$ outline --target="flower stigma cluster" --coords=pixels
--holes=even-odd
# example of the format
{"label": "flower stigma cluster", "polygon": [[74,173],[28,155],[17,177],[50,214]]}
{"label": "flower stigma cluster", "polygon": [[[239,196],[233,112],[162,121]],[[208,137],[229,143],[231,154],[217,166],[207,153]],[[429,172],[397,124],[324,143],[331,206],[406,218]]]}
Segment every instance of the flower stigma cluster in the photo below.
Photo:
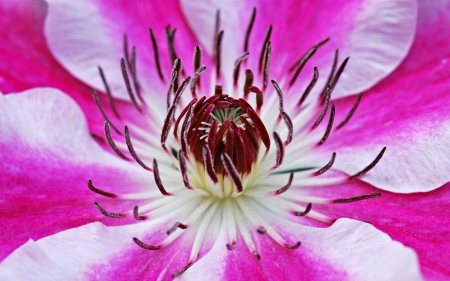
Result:
{"label": "flower stigma cluster", "polygon": [[[313,205],[347,203],[377,197],[382,194],[361,194],[348,198],[323,198],[302,194],[301,187],[335,185],[355,179],[371,170],[383,156],[385,148],[365,167],[358,173],[349,176],[341,173],[333,176],[321,176],[333,167],[337,153],[332,154],[329,161],[318,166],[302,166],[301,158],[326,142],[333,129],[338,130],[348,122],[356,110],[361,99],[361,93],[357,96],[354,106],[343,120],[334,128],[335,106],[330,102],[331,94],[347,64],[347,57],[338,68],[338,51],[336,51],[331,71],[320,95],[305,102],[318,80],[319,72],[315,67],[312,79],[301,94],[289,91],[307,62],[328,39],[324,39],[297,60],[278,82],[269,78],[272,48],[271,41],[272,27],[270,26],[263,41],[257,69],[246,69],[243,77],[240,71],[249,56],[248,43],[257,12],[254,8],[245,36],[243,55],[236,59],[231,85],[220,85],[222,80],[221,59],[221,51],[223,32],[216,28],[214,42],[214,77],[208,90],[203,85],[201,75],[207,67],[202,64],[202,48],[194,48],[192,77],[185,75],[188,71],[176,54],[174,42],[176,30],[167,26],[166,31],[169,52],[173,65],[169,81],[165,109],[158,105],[142,92],[136,72],[136,50],[133,46],[130,56],[127,37],[124,37],[124,57],[121,61],[121,68],[125,84],[131,100],[138,113],[148,120],[151,132],[131,123],[126,126],[123,133],[113,124],[100,104],[97,92],[93,89],[93,96],[105,120],[105,136],[109,145],[118,156],[127,161],[135,161],[151,174],[157,188],[150,188],[148,192],[128,194],[114,194],[95,187],[90,179],[87,186],[94,192],[114,199],[141,202],[128,212],[116,213],[107,211],[96,202],[97,207],[103,215],[113,218],[132,217],[139,221],[170,217],[167,237],[161,241],[148,241],[149,237],[133,237],[134,242],[144,250],[157,251],[163,249],[186,232],[192,230],[194,234],[190,254],[185,266],[172,274],[174,278],[186,271],[198,259],[201,247],[210,229],[218,225],[227,231],[228,242],[224,246],[231,251],[238,247],[247,247],[257,261],[262,258],[254,239],[272,239],[286,249],[295,250],[301,246],[301,241],[287,241],[270,223],[274,217],[286,218],[300,224],[299,217],[330,225],[336,220],[315,210]],[[155,34],[150,30],[156,69],[161,81],[165,81]],[[112,97],[103,70],[99,68],[108,95]],[[297,97],[297,102],[284,103],[286,94]],[[120,117],[111,97],[111,107],[115,116]],[[237,242],[239,235],[244,243],[240,246]],[[220,16],[218,11],[216,22],[218,28]],[[129,150],[130,156],[125,155],[124,150]],[[318,126],[325,120],[325,126]],[[117,134],[111,134],[110,127]]]}

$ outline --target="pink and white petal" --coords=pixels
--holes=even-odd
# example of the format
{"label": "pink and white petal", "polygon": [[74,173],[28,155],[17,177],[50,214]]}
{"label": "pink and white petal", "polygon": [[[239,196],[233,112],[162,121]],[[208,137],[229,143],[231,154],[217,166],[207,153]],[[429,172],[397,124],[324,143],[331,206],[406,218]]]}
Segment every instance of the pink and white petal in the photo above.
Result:
{"label": "pink and white petal", "polygon": [[330,41],[320,49],[305,67],[305,74],[300,76],[293,92],[302,91],[311,78],[313,66],[317,66],[321,74],[316,93],[318,93],[330,71],[335,50],[339,48],[341,61],[348,56],[352,57],[332,94],[335,98],[347,96],[371,87],[394,70],[406,55],[413,41],[417,12],[417,4],[415,0],[380,1],[376,0],[359,0],[342,2],[330,1],[311,2],[285,1],[281,3],[270,1],[233,1],[182,1],[182,6],[190,25],[202,43],[211,53],[216,11],[220,9],[220,30],[224,30],[222,65],[226,75],[231,75],[234,62],[243,52],[245,33],[250,19],[253,7],[257,7],[257,15],[249,43],[249,66],[256,72],[265,35],[269,25],[274,25],[271,40],[273,47],[271,69],[271,78],[282,79],[288,68],[302,55],[319,42],[330,36]]}
{"label": "pink and white petal", "polygon": [[159,79],[155,64],[149,32],[149,28],[153,29],[158,43],[160,60],[166,82],[170,79],[170,72],[173,62],[170,58],[165,33],[165,27],[170,24],[172,28],[177,28],[175,43],[175,48],[178,55],[185,63],[185,68],[190,69],[194,48],[198,43],[186,23],[177,1],[142,1],[132,4],[128,1],[123,0],[109,1],[104,0],[90,1],[73,1],[47,0],[49,11],[45,24],[45,33],[50,48],[57,59],[76,77],[95,88],[104,89],[103,85],[97,70],[97,66],[103,67],[106,77],[115,96],[125,99],[129,99],[125,86],[120,66],[120,59],[124,57],[124,35],[128,36],[128,44],[131,59],[131,48],[136,45],[137,71],[137,76],[145,93],[157,97],[166,93],[166,84]]}
{"label": "pink and white petal", "polygon": [[[439,187],[450,180],[448,171],[450,166],[450,141],[450,102],[448,91],[450,84],[450,69],[448,65],[450,57],[450,48],[446,41],[450,35],[450,31],[447,27],[450,23],[450,4],[446,1],[436,1],[428,2],[420,1],[416,39],[410,52],[402,65],[390,76],[365,93],[358,109],[350,122],[341,130],[333,132],[321,151],[328,158],[332,151],[337,151],[337,158],[334,167],[350,174],[357,172],[373,161],[381,149],[386,146],[387,150],[378,165],[361,179],[377,187],[392,192],[405,193],[429,191]],[[342,120],[353,104],[356,98],[348,98],[335,102],[338,114],[336,121]],[[425,57],[424,49],[430,50]]]}
{"label": "pink and white petal", "polygon": [[[15,248],[29,239],[37,239],[70,228],[98,220],[104,220],[111,224],[124,223],[124,220],[106,220],[95,207],[93,203],[98,200],[107,210],[111,200],[91,192],[87,187],[87,180],[91,178],[96,186],[110,191],[123,193],[144,188],[144,176],[140,169],[104,151],[90,136],[83,114],[74,101],[56,89],[41,88],[0,97],[0,129],[2,133],[0,137],[0,184],[3,188],[0,198],[0,217],[2,221],[0,225],[0,259],[2,259]],[[118,203],[115,207],[119,212],[129,210],[133,207]]]}

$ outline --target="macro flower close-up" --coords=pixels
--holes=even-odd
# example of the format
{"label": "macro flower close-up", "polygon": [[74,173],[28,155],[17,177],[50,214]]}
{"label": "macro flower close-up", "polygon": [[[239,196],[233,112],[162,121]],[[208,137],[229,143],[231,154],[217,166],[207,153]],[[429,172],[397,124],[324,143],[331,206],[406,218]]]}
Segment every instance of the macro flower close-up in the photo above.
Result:
{"label": "macro flower close-up", "polygon": [[0,0],[0,22],[3,32],[0,71],[0,187],[0,280],[448,280],[450,276],[450,218],[448,214],[450,153],[450,64],[450,2],[445,0],[256,1],[226,1],[22,0]]}

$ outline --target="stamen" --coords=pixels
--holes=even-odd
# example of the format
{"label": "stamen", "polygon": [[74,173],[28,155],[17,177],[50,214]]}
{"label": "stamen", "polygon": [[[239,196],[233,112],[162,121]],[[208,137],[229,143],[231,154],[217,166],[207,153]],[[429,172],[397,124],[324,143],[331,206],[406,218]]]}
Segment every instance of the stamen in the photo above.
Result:
{"label": "stamen", "polygon": [[102,69],[99,65],[98,68],[100,75],[108,96],[111,108],[116,117],[120,119],[121,117],[118,112],[115,105],[114,99],[111,92],[110,88],[106,80],[106,78]]}
{"label": "stamen", "polygon": [[226,244],[227,249],[230,250],[234,250],[236,247],[236,242],[232,243],[234,244]]}
{"label": "stamen", "polygon": [[151,171],[152,171],[152,169],[145,165],[141,159],[138,156],[135,151],[130,138],[129,131],[127,126],[125,126],[125,137],[127,146],[130,153],[137,163],[146,170]]}
{"label": "stamen", "polygon": [[333,203],[349,203],[363,200],[368,199],[369,199],[381,196],[381,193],[372,193],[374,194],[369,194],[352,197],[348,198],[340,199],[336,199],[331,202]]}
{"label": "stamen", "polygon": [[155,182],[156,183],[158,188],[162,194],[162,195],[167,196],[172,196],[172,194],[166,191],[163,185],[160,177],[159,172],[157,161],[155,158],[153,161],[153,171]]}
{"label": "stamen", "polygon": [[316,176],[322,175],[323,174],[330,169],[333,165],[335,160],[336,154],[337,153],[333,152],[332,156],[329,162],[323,167],[313,174]]}
{"label": "stamen", "polygon": [[349,59],[349,57],[347,57],[343,62],[339,68],[331,83],[331,88],[334,89],[341,75],[344,70]]}
{"label": "stamen", "polygon": [[270,60],[272,48],[272,47],[270,40],[267,44],[267,45],[265,53],[264,65],[263,80],[263,89],[266,89],[268,82],[269,76]]}
{"label": "stamen", "polygon": [[179,63],[174,66],[176,67],[175,70],[177,75],[176,75],[173,86],[173,91],[174,95],[178,90],[179,84],[179,79],[181,75],[184,71],[183,69],[182,71],[182,63],[181,59],[179,59]]}
{"label": "stamen", "polygon": [[275,131],[273,134],[273,135],[277,149],[276,159],[276,163],[275,166],[271,169],[275,169],[277,168],[282,164],[284,157],[285,153],[283,144],[279,136]]}
{"label": "stamen", "polygon": [[237,86],[237,84],[239,76],[241,63],[250,55],[248,54],[250,53],[246,52],[242,55],[236,60],[234,69],[233,76],[234,85]]}
{"label": "stamen", "polygon": [[290,249],[296,249],[300,247],[301,243],[299,240],[297,243],[292,245],[293,244],[285,244],[285,248]]}
{"label": "stamen", "polygon": [[215,89],[214,94],[217,95],[222,95],[223,90],[223,86],[219,85],[215,85]]}
{"label": "stamen", "polygon": [[175,82],[178,78],[179,72],[178,74],[177,68],[178,70],[181,63],[181,60],[179,59],[175,59],[174,62],[173,67],[171,73],[171,77],[167,94],[167,107],[168,111],[171,105],[171,100],[170,98],[172,90],[175,84]]}
{"label": "stamen", "polygon": [[327,94],[325,102],[325,104],[321,113],[315,123],[313,124],[312,129],[314,129],[319,126],[325,116],[328,109],[330,99],[331,95],[331,88],[330,84],[327,88]]}
{"label": "stamen", "polygon": [[[309,51],[302,56],[289,68],[288,72],[291,72],[301,63],[302,59],[306,56]],[[327,38],[325,39],[313,46],[313,48],[315,48],[317,49],[322,46],[330,40],[330,38]]]}
{"label": "stamen", "polygon": [[216,174],[214,170],[213,160],[212,158],[211,151],[208,145],[205,145],[203,148],[203,162],[205,166],[206,171],[213,182],[216,183],[218,182],[218,179]]}
{"label": "stamen", "polygon": [[161,249],[161,246],[153,246],[145,243],[139,240],[138,238],[134,237],[133,240],[138,246],[146,250],[157,250]]}
{"label": "stamen", "polygon": [[142,110],[137,103],[136,99],[132,90],[130,82],[126,68],[125,63],[125,61],[122,57],[121,62],[121,68],[123,77],[126,85],[127,91],[133,104],[138,111],[141,112],[142,112]]}
{"label": "stamen", "polygon": [[229,156],[225,153],[224,152],[221,156],[222,161],[225,169],[230,178],[236,186],[237,192],[238,194],[243,192],[243,186],[239,175],[237,170]]}
{"label": "stamen", "polygon": [[252,86],[249,88],[250,92],[257,94],[256,95],[256,104],[257,106],[256,111],[259,112],[260,112],[261,108],[263,104],[263,94],[261,90],[257,87],[256,86]]}
{"label": "stamen", "polygon": [[[188,112],[189,108],[193,107],[197,100],[195,97],[182,111],[178,117],[175,123],[175,126],[173,132],[175,139],[178,139],[178,126],[181,120]],[[191,118],[188,113],[187,117],[190,118]]]}
{"label": "stamen", "polygon": [[193,115],[193,106],[191,105],[188,110],[187,114],[182,126],[181,133],[181,146],[182,150],[186,156],[188,153],[188,130],[191,124],[191,122]]}
{"label": "stamen", "polygon": [[323,145],[329,136],[333,125],[335,113],[335,108],[334,104],[332,104],[330,114],[329,120],[326,131],[324,135],[320,141],[319,141],[318,145]]}
{"label": "stamen", "polygon": [[384,147],[374,160],[374,161],[361,171],[351,176],[350,175],[350,179],[353,179],[358,177],[366,173],[376,166],[376,165],[382,157],[386,149],[386,147]]}
{"label": "stamen", "polygon": [[153,46],[155,64],[158,72],[158,74],[161,80],[164,82],[164,80],[165,80],[161,69],[159,57],[159,52],[156,39],[154,35],[153,30],[150,28],[149,30],[152,43],[152,48]]}
{"label": "stamen", "polygon": [[314,67],[314,73],[313,77],[311,81],[308,85],[300,99],[297,105],[297,107],[300,107],[306,99],[318,80],[319,76],[318,68],[316,67]]}
{"label": "stamen", "polygon": [[104,124],[104,127],[105,135],[107,139],[108,143],[115,153],[120,157],[125,160],[129,161],[130,159],[121,152],[117,147],[110,133],[109,126],[109,122],[106,120]]}
{"label": "stamen", "polygon": [[94,98],[95,102],[97,106],[97,107],[105,120],[108,121],[111,126],[114,130],[114,131],[120,135],[122,135],[122,134],[114,125],[110,120],[106,114],[102,107],[96,90],[92,88],[92,94]]}
{"label": "stamen", "polygon": [[186,163],[185,154],[181,149],[178,154],[179,161],[180,165],[180,169],[185,187],[189,189],[189,190],[193,190],[194,189],[190,186],[188,177],[187,172],[187,168]]}
{"label": "stamen", "polygon": [[166,35],[168,46],[170,58],[171,61],[175,61],[178,57],[175,50],[174,41],[175,36],[176,32],[177,29],[175,27],[172,32],[170,26],[166,26],[165,31],[166,31]]}
{"label": "stamen", "polygon": [[314,47],[306,53],[302,58],[299,63],[299,65],[294,75],[290,81],[289,83],[289,87],[291,87],[295,82],[303,68],[307,62],[315,53],[317,49],[318,48]]}
{"label": "stamen", "polygon": [[289,178],[288,183],[283,187],[277,190],[274,195],[279,195],[285,193],[290,187],[292,183],[294,177],[294,173],[292,172],[291,171]]}
{"label": "stamen", "polygon": [[341,128],[348,123],[348,122],[356,111],[360,102],[362,96],[362,92],[359,94],[358,94],[357,98],[352,108],[345,118],[336,128],[336,130]]}
{"label": "stamen", "polygon": [[327,81],[325,85],[325,87],[322,91],[320,97],[322,103],[325,101],[327,93],[327,87],[330,85],[335,72],[338,60],[339,54],[339,50],[336,50],[331,71],[327,79]]}
{"label": "stamen", "polygon": [[256,15],[256,7],[254,7],[252,11],[252,13],[250,21],[247,28],[244,43],[244,52],[246,52],[248,51],[248,47],[250,35],[253,27]]}
{"label": "stamen", "polygon": [[261,139],[265,146],[268,151],[270,148],[270,139],[267,131],[264,125],[264,124],[253,109],[247,107],[246,112],[246,113],[253,123],[261,138]]}
{"label": "stamen", "polygon": [[261,227],[257,229],[258,234],[259,234],[263,235],[267,233],[267,229],[263,228],[265,227]]}
{"label": "stamen", "polygon": [[98,209],[104,216],[112,218],[121,218],[125,216],[124,214],[108,212],[103,208],[101,207],[99,203],[95,202],[94,203]]}
{"label": "stamen", "polygon": [[131,72],[131,76],[133,83],[135,89],[138,97],[141,102],[144,102],[140,92],[140,87],[139,83],[137,79],[136,60],[136,49],[134,45],[132,49],[131,66],[130,65]]}
{"label": "stamen", "polygon": [[179,222],[177,222],[168,230],[166,231],[167,235],[169,235],[173,233],[177,228],[184,229],[182,230],[187,229],[188,226]]}
{"label": "stamen", "polygon": [[308,203],[308,204],[304,211],[303,212],[299,212],[295,211],[294,210],[293,215],[298,216],[305,216],[310,212],[312,207],[312,203]]}
{"label": "stamen", "polygon": [[200,77],[201,73],[202,73],[206,70],[206,66],[203,65],[198,68],[197,69],[194,74],[194,76],[191,82],[190,87],[191,93],[194,98],[196,97],[196,87],[197,83],[199,86],[200,82]]}
{"label": "stamen", "polygon": [[213,60],[216,59],[216,49],[217,39],[220,27],[220,10],[218,10],[216,11],[215,22],[213,38]]}
{"label": "stamen", "polygon": [[131,66],[129,56],[128,39],[126,34],[124,34],[123,43],[124,43],[123,47],[124,55],[128,68],[129,67]]}
{"label": "stamen", "polygon": [[163,127],[160,140],[161,144],[162,147],[167,151],[165,144],[166,141],[172,125],[173,116],[174,116],[176,108],[175,104],[174,106],[170,107],[170,108],[166,117]]}
{"label": "stamen", "polygon": [[177,277],[183,273],[194,264],[192,263],[188,263],[186,266],[172,274],[172,278],[176,278]]}
{"label": "stamen", "polygon": [[256,260],[260,260],[261,259],[261,255],[257,252],[255,251],[252,253],[254,257]]}
{"label": "stamen", "polygon": [[263,61],[266,55],[265,53],[266,53],[267,44],[270,40],[271,34],[273,29],[272,25],[270,25],[267,31],[263,44],[262,49],[260,54],[259,65],[258,69],[260,73],[261,73],[263,65]]}
{"label": "stamen", "polygon": [[116,195],[112,193],[106,192],[97,188],[92,184],[92,180],[88,180],[88,188],[92,191],[100,195],[101,195],[112,198],[117,198],[117,195]]}
{"label": "stamen", "polygon": [[221,71],[221,45],[223,37],[224,31],[220,31],[218,35],[217,36],[216,47],[215,45],[216,51],[216,76],[219,77],[220,77]]}
{"label": "stamen", "polygon": [[292,121],[288,115],[284,112],[282,112],[281,115],[283,118],[288,129],[288,134],[287,138],[285,142],[285,145],[287,145],[292,141],[293,135],[293,125]]}
{"label": "stamen", "polygon": [[249,93],[250,93],[250,89],[253,83],[254,78],[253,73],[250,69],[247,69],[245,72],[245,82],[243,90],[244,92],[244,97],[246,100]]}
{"label": "stamen", "polygon": [[271,80],[271,82],[273,85],[277,93],[279,100],[279,110],[281,116],[284,111],[283,98],[283,95],[280,87],[276,80]]}
{"label": "stamen", "polygon": [[144,220],[148,217],[146,216],[140,216],[139,213],[139,209],[137,208],[140,208],[136,205],[133,209],[133,215],[135,219],[139,221]]}
{"label": "stamen", "polygon": [[189,83],[191,81],[191,77],[189,76],[183,81],[181,85],[177,90],[175,94],[174,99],[173,106],[178,106],[178,104],[181,98],[181,96]]}

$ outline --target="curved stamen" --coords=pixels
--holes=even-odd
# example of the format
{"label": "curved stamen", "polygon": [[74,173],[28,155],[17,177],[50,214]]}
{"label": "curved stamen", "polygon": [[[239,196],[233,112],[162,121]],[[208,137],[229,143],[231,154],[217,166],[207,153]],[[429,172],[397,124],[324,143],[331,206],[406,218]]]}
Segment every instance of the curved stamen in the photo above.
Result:
{"label": "curved stamen", "polygon": [[110,103],[111,108],[116,117],[120,119],[121,117],[116,108],[113,96],[112,95],[110,88],[108,84],[102,68],[99,65],[98,67],[99,73],[101,77],[103,83]]}
{"label": "curved stamen", "polygon": [[345,118],[336,128],[336,130],[341,128],[348,123],[348,122],[356,111],[360,102],[362,96],[362,92],[359,94],[358,94],[357,98],[353,106],[350,111]]}
{"label": "curved stamen", "polygon": [[335,113],[335,108],[334,104],[332,104],[330,114],[329,121],[327,125],[326,131],[324,135],[320,141],[319,141],[318,145],[323,145],[329,136],[333,125]]}
{"label": "curved stamen", "polygon": [[285,142],[285,145],[287,145],[292,141],[293,135],[293,124],[291,119],[288,115],[287,113],[283,112],[282,111],[281,115],[283,118],[288,129],[288,134],[287,138]]}
{"label": "curved stamen", "polygon": [[166,100],[167,105],[167,109],[168,111],[171,105],[171,95],[172,89],[173,89],[178,78],[179,72],[177,71],[180,67],[181,63],[181,60],[178,58],[174,60],[173,69],[172,67],[170,82],[169,81],[169,86],[167,94],[167,102]]}
{"label": "curved stamen", "polygon": [[313,77],[311,81],[308,85],[303,94],[299,100],[297,104],[297,107],[300,107],[306,99],[311,91],[314,87],[319,77],[319,72],[317,67],[314,67],[314,72]]}
{"label": "curved stamen", "polygon": [[125,160],[129,161],[130,159],[121,152],[117,147],[110,133],[109,126],[110,122],[106,120],[104,124],[104,127],[105,135],[107,139],[108,143],[115,153],[120,157]]}
{"label": "curved stamen", "polygon": [[312,129],[314,129],[319,126],[325,116],[327,112],[331,95],[331,87],[329,84],[327,87],[327,93],[325,101],[325,104],[322,111],[319,116],[315,123],[313,124]]}
{"label": "curved stamen", "polygon": [[178,106],[179,101],[181,98],[181,96],[189,83],[191,79],[191,77],[190,76],[185,79],[177,90],[175,94],[174,99],[173,106]]}
{"label": "curved stamen", "polygon": [[183,229],[183,230],[188,228],[188,226],[179,222],[177,222],[168,230],[166,231],[167,235],[169,235],[173,233],[178,228]]}
{"label": "curved stamen", "polygon": [[216,76],[219,77],[220,77],[221,71],[221,48],[224,32],[223,30],[219,32],[217,36],[216,47],[215,45],[216,51],[216,55],[215,60],[216,58]]}
{"label": "curved stamen", "polygon": [[190,106],[188,110],[187,114],[182,126],[181,133],[181,147],[183,152],[187,155],[188,153],[188,130],[191,124],[191,122],[193,115],[193,106]]}
{"label": "curved stamen", "polygon": [[152,44],[154,55],[155,64],[158,72],[158,74],[161,80],[164,82],[164,80],[165,80],[161,69],[159,57],[159,52],[156,39],[154,35],[153,30],[150,28],[149,30],[152,43]]}
{"label": "curved stamen", "polygon": [[175,115],[176,106],[171,106],[167,114],[163,127],[160,140],[162,148],[163,147],[167,152],[167,149],[165,145],[165,143],[168,137],[172,124],[174,113]]}
{"label": "curved stamen", "polygon": [[246,52],[248,51],[248,47],[250,35],[253,27],[256,16],[256,13],[257,11],[255,6],[252,11],[252,13],[249,24],[248,25],[245,36],[244,45],[244,52]]}
{"label": "curved stamen", "polygon": [[279,101],[279,108],[280,116],[284,111],[283,98],[283,94],[279,85],[276,80],[271,80],[271,82],[273,85],[277,93]]}
{"label": "curved stamen", "polygon": [[166,26],[165,31],[166,31],[166,35],[168,47],[169,50],[170,60],[173,61],[178,58],[177,54],[176,53],[174,42],[177,29],[175,27],[171,32],[171,28],[170,26]]}
{"label": "curved stamen", "polygon": [[130,66],[131,76],[134,88],[135,88],[137,96],[141,102],[145,102],[144,101],[141,95],[140,89],[140,85],[137,78],[136,61],[136,47],[134,46],[133,45],[132,50],[131,64]]}
{"label": "curved stamen", "polygon": [[260,137],[266,148],[268,151],[270,148],[270,138],[264,124],[253,109],[247,107],[246,112],[248,116],[251,120],[253,122],[254,126],[258,132]]}
{"label": "curved stamen", "polygon": [[121,68],[122,74],[127,90],[129,96],[135,108],[140,112],[142,112],[142,110],[138,104],[132,89],[130,81],[125,64],[125,61],[122,57],[121,62]]}
{"label": "curved stamen", "polygon": [[303,68],[307,62],[315,53],[317,49],[318,48],[314,47],[312,49],[308,51],[300,61],[296,71],[291,79],[289,83],[289,87],[290,87],[294,84]]}
{"label": "curved stamen", "polygon": [[104,208],[102,208],[98,202],[94,202],[94,203],[98,209],[104,216],[112,218],[121,218],[125,216],[124,214],[118,213],[114,213],[106,211]]}
{"label": "curved stamen", "polygon": [[153,246],[145,243],[138,239],[139,238],[133,237],[133,241],[140,247],[146,250],[157,250],[161,249],[161,246]]}
{"label": "curved stamen", "polygon": [[330,169],[333,165],[335,160],[336,154],[337,153],[333,152],[332,156],[329,162],[323,167],[314,173],[315,176],[318,176],[323,174]]}
{"label": "curved stamen", "polygon": [[325,102],[327,94],[327,87],[330,85],[336,69],[339,55],[339,50],[336,50],[335,53],[333,61],[332,68],[328,77],[324,88],[321,93],[320,98],[322,104]]}
{"label": "curved stamen", "polygon": [[191,190],[193,190],[194,189],[190,186],[188,177],[187,172],[187,168],[186,163],[185,154],[181,149],[178,154],[179,161],[180,165],[180,170],[182,175],[183,183],[185,186],[187,188]]}
{"label": "curved stamen", "polygon": [[102,115],[104,119],[110,123],[112,128],[114,129],[114,131],[120,135],[122,135],[122,134],[110,120],[106,114],[102,107],[96,90],[92,88],[92,94],[94,98],[95,102],[97,106],[97,107]]}
{"label": "curved stamen", "polygon": [[292,172],[291,171],[289,178],[288,183],[283,187],[279,189],[274,192],[270,192],[274,195],[279,195],[285,193],[290,187],[292,183],[294,177],[294,173]]}
{"label": "curved stamen", "polygon": [[209,176],[214,183],[218,183],[218,179],[214,169],[213,161],[211,153],[211,151],[208,145],[205,145],[203,148],[203,162],[205,166],[205,168]]}
{"label": "curved stamen", "polygon": [[311,211],[312,207],[312,203],[308,203],[308,204],[304,211],[302,212],[295,211],[294,210],[293,215],[298,216],[305,216]]}
{"label": "curved stamen", "polygon": [[258,234],[259,234],[263,235],[267,233],[267,229],[263,228],[265,227],[261,227],[257,229]]}
{"label": "curved stamen", "polygon": [[117,198],[117,195],[112,193],[107,192],[99,189],[94,186],[93,187],[92,180],[88,180],[88,188],[92,191],[100,195],[112,198]]}
{"label": "curved stamen", "polygon": [[227,243],[226,246],[228,250],[234,250],[236,247],[236,242],[235,242],[231,244]]}
{"label": "curved stamen", "polygon": [[272,49],[272,46],[270,40],[267,44],[265,52],[264,61],[263,81],[263,89],[266,89],[267,87],[269,76],[270,61]]}
{"label": "curved stamen", "polygon": [[274,167],[272,169],[278,168],[282,163],[284,158],[285,153],[283,144],[279,136],[275,131],[273,134],[273,135],[277,149],[276,159],[276,163]]}
{"label": "curved stamen", "polygon": [[224,165],[224,167],[228,175],[232,181],[236,186],[237,192],[238,194],[243,192],[243,186],[239,175],[237,170],[229,156],[225,153],[224,152],[221,156],[222,161]]}
{"label": "curved stamen", "polygon": [[253,83],[254,77],[253,72],[249,69],[248,68],[245,72],[245,81],[243,90],[244,94],[244,99],[247,99],[248,94],[250,93],[250,89]]}
{"label": "curved stamen", "polygon": [[[303,58],[307,56],[308,52],[310,52],[310,50],[308,50],[305,54],[298,59],[289,69],[288,72],[292,72],[302,61]],[[315,45],[312,47],[317,49],[322,46],[330,40],[330,38],[326,38]]]}
{"label": "curved stamen", "polygon": [[191,82],[190,87],[191,93],[194,98],[196,97],[196,87],[200,82],[200,75],[206,70],[206,66],[202,65],[195,71],[194,76]]}
{"label": "curved stamen", "polygon": [[176,140],[177,138],[178,140],[178,126],[182,118],[187,114],[187,116],[187,118],[193,118],[189,116],[188,112],[191,107],[193,107],[197,100],[197,98],[194,98],[182,111],[178,117],[175,123],[174,130],[173,129],[173,134]]}
{"label": "curved stamen", "polygon": [[290,249],[296,249],[300,247],[301,243],[299,240],[296,244],[285,244],[285,248]]}
{"label": "curved stamen", "polygon": [[240,67],[242,63],[249,55],[249,53],[248,52],[244,52],[244,54],[242,55],[236,60],[234,69],[233,74],[233,78],[234,84],[236,87],[238,80],[240,71]]}
{"label": "curved stamen", "polygon": [[146,216],[140,216],[139,213],[139,207],[136,205],[133,209],[133,215],[135,219],[139,221],[142,220],[144,220],[148,217]]}
{"label": "curved stamen", "polygon": [[171,275],[173,277],[171,278],[175,278],[177,277],[183,273],[193,265],[193,263],[188,263],[186,266],[179,270],[175,272]]}
{"label": "curved stamen", "polygon": [[349,203],[363,200],[368,199],[375,198],[381,196],[381,193],[372,193],[374,194],[369,194],[352,197],[348,198],[338,199],[333,200],[332,203]]}
{"label": "curved stamen", "polygon": [[331,88],[334,89],[340,77],[344,70],[349,59],[349,57],[347,57],[342,63],[333,79],[331,83]]}
{"label": "curved stamen", "polygon": [[256,111],[259,113],[263,104],[263,94],[261,90],[259,88],[255,86],[251,86],[249,89],[249,91],[256,94],[256,106],[257,104]]}
{"label": "curved stamen", "polygon": [[135,151],[130,138],[129,131],[127,126],[125,126],[125,137],[127,146],[130,153],[137,163],[146,170],[151,171],[152,171],[152,169],[145,165],[141,159],[138,156]]}
{"label": "curved stamen", "polygon": [[156,184],[162,195],[167,196],[172,196],[172,194],[166,191],[163,185],[160,177],[159,172],[157,161],[158,160],[154,159],[153,164],[153,169],[154,179]]}
{"label": "curved stamen", "polygon": [[376,166],[376,165],[382,157],[386,149],[386,147],[384,147],[374,160],[372,163],[371,163],[365,168],[361,171],[351,176],[350,175],[350,179],[353,179],[358,177],[366,173]]}
{"label": "curved stamen", "polygon": [[263,61],[265,57],[266,53],[267,44],[270,40],[270,39],[272,32],[273,29],[272,25],[270,25],[266,33],[265,39],[264,39],[261,52],[260,54],[259,63],[258,69],[260,73],[261,73],[263,65]]}

